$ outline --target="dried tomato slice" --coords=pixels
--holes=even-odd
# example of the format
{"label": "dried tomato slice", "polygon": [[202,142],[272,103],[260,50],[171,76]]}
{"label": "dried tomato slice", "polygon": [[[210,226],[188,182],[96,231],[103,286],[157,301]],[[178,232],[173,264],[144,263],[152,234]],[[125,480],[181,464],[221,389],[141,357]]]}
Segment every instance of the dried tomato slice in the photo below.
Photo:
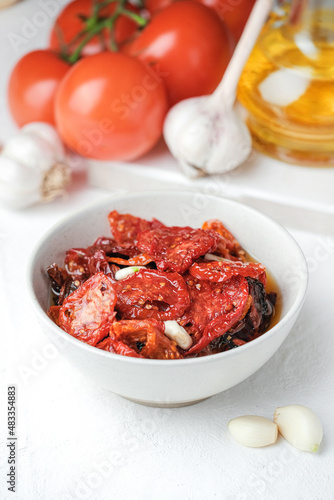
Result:
{"label": "dried tomato slice", "polygon": [[202,229],[207,230],[212,230],[218,233],[222,237],[219,242],[217,250],[222,255],[227,258],[231,258],[235,257],[244,261],[245,259],[245,252],[239,243],[230,231],[228,231],[221,221],[217,219],[207,220],[202,226]]}
{"label": "dried tomato slice", "polygon": [[135,247],[129,246],[123,246],[118,243],[112,238],[103,237],[99,237],[92,246],[101,249],[106,253],[108,257],[112,257],[114,255],[118,257],[122,256],[132,257],[137,255],[138,251]]}
{"label": "dried tomato slice", "polygon": [[145,357],[139,354],[133,349],[123,342],[121,341],[116,341],[114,338],[108,337],[102,341],[95,346],[100,349],[117,354],[132,357],[144,358]]}
{"label": "dried tomato slice", "polygon": [[245,278],[238,276],[233,277],[228,281],[224,283],[217,283],[204,280],[200,281],[188,274],[186,281],[191,301],[190,307],[185,312],[181,319],[180,323],[185,327],[189,334],[193,335],[195,341],[199,340],[203,333],[207,324],[217,317],[234,310],[240,299],[240,289],[245,288]]}
{"label": "dried tomato slice", "polygon": [[142,269],[117,283],[117,289],[118,295],[116,309],[122,313],[125,319],[141,319],[154,318],[162,321],[175,319],[179,318],[190,304],[189,294],[186,285],[182,276],[177,273],[164,273],[157,270]]}
{"label": "dried tomato slice", "polygon": [[206,231],[202,229],[195,229],[188,227],[177,227],[166,227],[154,230],[150,230],[139,233],[137,241],[137,247],[143,252],[151,256],[158,268],[163,271],[168,270],[184,273],[193,262],[195,260],[206,253],[213,251],[217,248],[219,237],[214,231]]}
{"label": "dried tomato slice", "polygon": [[209,262],[195,262],[189,269],[189,273],[196,278],[202,280],[207,280],[215,282],[223,282],[228,280],[233,276],[241,275],[241,276],[259,279],[265,287],[266,283],[266,268],[262,264],[251,262],[229,261],[211,261]]}
{"label": "dried tomato slice", "polygon": [[111,262],[121,265],[129,266],[142,265],[144,266],[152,262],[152,258],[146,254],[141,254],[136,256],[135,256],[128,259],[124,259],[116,257],[108,257],[108,261]]}
{"label": "dried tomato slice", "polygon": [[145,231],[151,229],[162,227],[165,227],[161,222],[153,218],[151,222],[129,214],[121,214],[115,210],[109,213],[108,218],[110,225],[112,234],[118,244],[131,247],[135,246],[135,241],[139,232]]}
{"label": "dried tomato slice", "polygon": [[75,277],[91,276],[101,271],[108,275],[111,272],[105,251],[93,245],[87,248],[72,248],[66,252],[65,261],[65,268],[68,274]]}
{"label": "dried tomato slice", "polygon": [[[228,298],[225,308],[221,310],[222,314],[219,314],[207,324],[201,337],[186,353],[186,355],[191,355],[199,353],[204,348],[213,340],[226,333],[231,328],[245,315],[250,304],[248,300],[249,294],[249,287],[246,279],[240,276],[231,278],[230,282],[224,283],[225,288],[224,293]],[[238,279],[238,285],[237,290],[235,289],[236,281]]]}
{"label": "dried tomato slice", "polygon": [[78,289],[70,294],[65,300],[59,311],[59,326],[68,333],[82,341],[94,346],[108,335],[110,326],[116,314],[114,308],[117,298],[114,281],[103,273],[101,272],[96,274],[83,283]]}
{"label": "dried tomato slice", "polygon": [[51,306],[48,311],[47,313],[50,319],[58,326],[59,326],[59,316],[60,306],[56,305],[58,306]]}
{"label": "dried tomato slice", "polygon": [[175,359],[182,358],[174,342],[164,335],[164,323],[153,319],[141,321],[133,320],[122,320],[111,325],[110,336],[117,340],[122,342],[134,351],[141,357],[156,359]]}

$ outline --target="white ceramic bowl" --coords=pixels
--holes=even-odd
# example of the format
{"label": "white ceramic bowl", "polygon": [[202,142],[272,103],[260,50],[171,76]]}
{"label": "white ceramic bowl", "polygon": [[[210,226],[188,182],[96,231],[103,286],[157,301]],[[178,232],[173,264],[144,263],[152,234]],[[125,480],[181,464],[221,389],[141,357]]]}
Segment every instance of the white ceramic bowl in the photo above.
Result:
{"label": "white ceramic bowl", "polygon": [[[95,382],[115,393],[140,403],[156,406],[179,406],[194,403],[221,392],[243,381],[264,365],[280,346],[294,325],[303,303],[307,287],[308,275],[306,261],[298,245],[288,232],[278,224],[263,214],[247,206],[219,197],[197,193],[177,191],[161,191],[114,196],[67,218],[48,231],[38,244],[32,256],[29,267],[28,287],[34,308],[44,331],[57,346],[70,363]],[[183,360],[151,360],[121,356],[92,347],[72,337],[55,325],[47,316],[49,289],[49,282],[46,271],[49,264],[55,262],[61,265],[66,250],[72,247],[83,247],[92,244],[97,237],[111,235],[106,214],[115,209],[122,213],[129,213],[148,219],[154,217],[169,225],[200,227],[205,220],[216,218],[222,220],[249,253],[266,266],[277,281],[282,300],[281,320],[261,337],[235,349],[210,356]]]}

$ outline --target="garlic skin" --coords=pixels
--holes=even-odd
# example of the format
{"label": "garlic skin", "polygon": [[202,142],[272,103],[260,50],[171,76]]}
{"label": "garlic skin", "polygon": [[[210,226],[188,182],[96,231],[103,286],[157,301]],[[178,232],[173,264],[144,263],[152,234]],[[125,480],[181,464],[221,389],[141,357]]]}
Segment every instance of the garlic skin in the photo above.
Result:
{"label": "garlic skin", "polygon": [[277,424],[264,417],[253,415],[245,415],[232,419],[228,424],[229,430],[232,436],[241,444],[245,446],[254,448],[267,446],[276,442],[278,433],[278,428]]}
{"label": "garlic skin", "polygon": [[57,131],[50,124],[36,122],[24,126],[19,132],[9,139],[2,149],[0,155],[0,201],[10,208],[19,209],[41,202],[49,201],[62,194],[70,181],[70,169],[65,163],[65,151]]}
{"label": "garlic skin", "polygon": [[297,448],[304,451],[315,452],[319,449],[323,436],[322,426],[319,418],[312,410],[302,405],[287,405],[289,406],[280,407],[275,410],[274,417],[274,422],[277,424],[279,431],[288,442]]}

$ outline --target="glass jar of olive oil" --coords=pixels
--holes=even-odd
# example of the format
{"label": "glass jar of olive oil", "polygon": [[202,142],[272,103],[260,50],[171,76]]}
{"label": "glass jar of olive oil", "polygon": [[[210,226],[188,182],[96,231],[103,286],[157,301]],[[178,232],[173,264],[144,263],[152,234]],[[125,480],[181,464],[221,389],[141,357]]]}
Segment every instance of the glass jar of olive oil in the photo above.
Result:
{"label": "glass jar of olive oil", "polygon": [[279,14],[274,13],[264,28],[246,65],[239,83],[238,98],[246,112],[248,125],[252,134],[255,147],[264,153],[287,162],[308,166],[334,166],[334,0],[294,0],[285,3]]}

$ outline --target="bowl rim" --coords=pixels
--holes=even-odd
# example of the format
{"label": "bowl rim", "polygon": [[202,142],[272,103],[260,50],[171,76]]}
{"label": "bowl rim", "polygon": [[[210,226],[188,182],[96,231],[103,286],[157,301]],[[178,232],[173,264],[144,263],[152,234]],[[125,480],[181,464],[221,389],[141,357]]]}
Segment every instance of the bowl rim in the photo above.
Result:
{"label": "bowl rim", "polygon": [[299,289],[291,307],[282,319],[262,335],[255,339],[233,349],[215,354],[193,358],[171,359],[166,360],[141,358],[119,355],[90,345],[70,335],[54,323],[40,305],[34,292],[33,285],[34,270],[37,263],[37,256],[43,246],[50,237],[61,228],[85,213],[97,210],[118,199],[144,198],[148,195],[155,196],[172,194],[185,195],[200,193],[200,191],[180,189],[166,189],[166,190],[113,193],[95,202],[87,204],[63,217],[48,229],[35,244],[28,259],[26,277],[26,287],[30,301],[37,316],[65,341],[64,346],[68,342],[79,348],[105,358],[130,364],[156,367],[163,366],[176,366],[193,365],[219,362],[223,359],[227,359],[235,356],[239,353],[255,348],[261,343],[266,342],[278,333],[285,324],[289,322],[302,306],[306,295],[309,277],[307,262],[299,244],[286,228],[261,211],[246,204],[221,196],[206,193],[205,196],[227,204],[231,206],[246,208],[249,212],[261,217],[275,226],[277,230],[290,240],[299,255],[301,280]]}

